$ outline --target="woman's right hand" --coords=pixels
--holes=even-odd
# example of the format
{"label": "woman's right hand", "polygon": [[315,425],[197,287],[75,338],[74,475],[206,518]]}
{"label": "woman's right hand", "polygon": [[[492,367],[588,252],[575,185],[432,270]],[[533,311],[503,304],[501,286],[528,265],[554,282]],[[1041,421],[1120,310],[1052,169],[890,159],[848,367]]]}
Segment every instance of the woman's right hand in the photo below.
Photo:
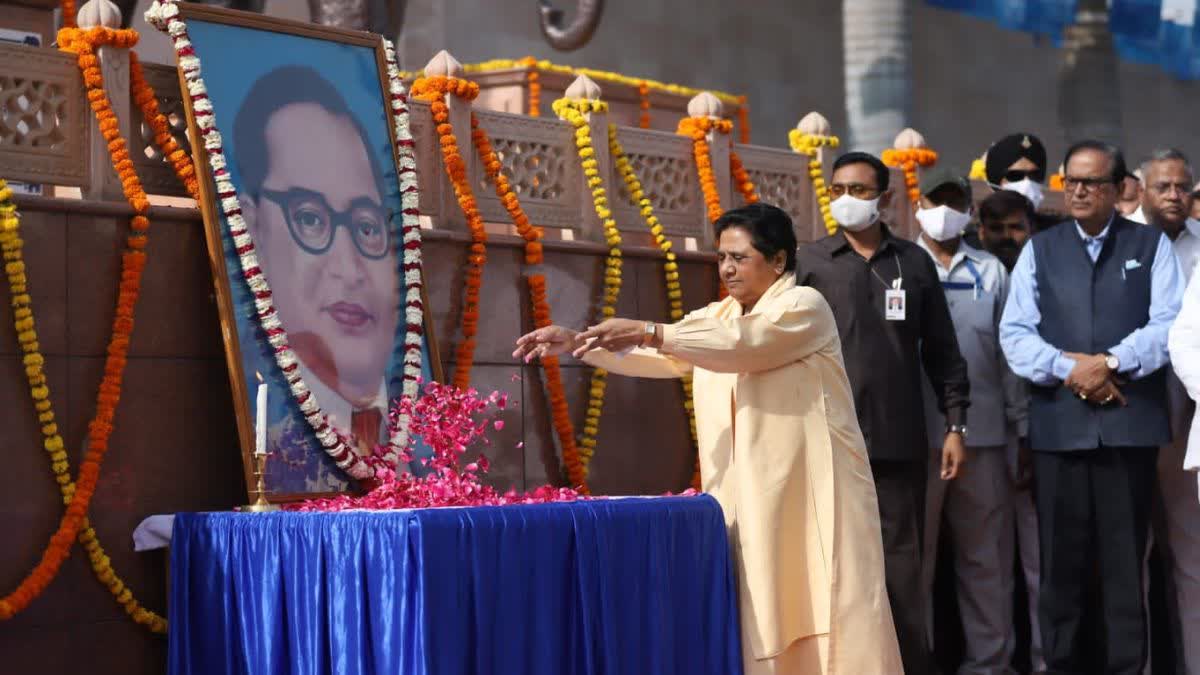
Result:
{"label": "woman's right hand", "polygon": [[578,332],[556,325],[551,325],[531,332],[519,338],[516,343],[517,347],[512,356],[528,363],[535,358],[541,358],[557,356],[573,350],[576,346]]}

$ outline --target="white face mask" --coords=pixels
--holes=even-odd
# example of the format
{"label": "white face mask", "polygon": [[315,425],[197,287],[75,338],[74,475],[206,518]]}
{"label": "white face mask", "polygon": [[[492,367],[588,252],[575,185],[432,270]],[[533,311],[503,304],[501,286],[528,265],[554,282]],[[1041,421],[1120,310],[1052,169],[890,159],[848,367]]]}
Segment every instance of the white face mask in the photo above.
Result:
{"label": "white face mask", "polygon": [[872,200],[865,200],[853,197],[847,193],[830,203],[831,215],[841,227],[854,232],[865,230],[873,224],[879,217],[878,208],[879,196]]}
{"label": "white face mask", "polygon": [[942,205],[931,209],[919,209],[916,213],[916,217],[925,233],[931,238],[940,242],[951,240],[961,235],[970,221],[970,214],[958,211],[945,205]]}
{"label": "white face mask", "polygon": [[1031,203],[1035,211],[1038,209],[1044,197],[1042,185],[1028,178],[1021,179],[1023,180],[999,186],[1003,189],[1016,192],[1027,198]]}

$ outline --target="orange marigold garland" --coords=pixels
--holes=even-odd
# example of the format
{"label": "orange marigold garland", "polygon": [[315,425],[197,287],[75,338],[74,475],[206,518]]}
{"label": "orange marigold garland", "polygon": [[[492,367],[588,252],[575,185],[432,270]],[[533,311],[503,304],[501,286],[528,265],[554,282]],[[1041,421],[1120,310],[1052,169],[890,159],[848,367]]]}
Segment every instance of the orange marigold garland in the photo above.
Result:
{"label": "orange marigold garland", "polygon": [[537,61],[533,56],[528,56],[521,59],[521,64],[527,68],[526,77],[528,88],[528,106],[527,115],[533,117],[540,117],[540,98],[541,92],[540,75]]}
{"label": "orange marigold garland", "polygon": [[[613,216],[595,155],[589,123],[585,115],[590,112],[604,112],[609,108],[604,101],[562,98],[553,103],[555,114],[573,125],[577,151],[588,186],[591,191],[595,212],[603,224],[606,241],[609,247],[606,265],[601,321],[615,316],[615,309],[622,283],[622,264],[621,237]],[[579,441],[581,458],[585,474],[596,447],[600,420],[606,393],[607,370],[594,367],[589,388],[590,397],[587,407],[587,415]]]}
{"label": "orange marigold garland", "polygon": [[[552,324],[550,305],[547,299],[545,275],[539,270],[543,261],[542,230],[532,224],[520,205],[518,197],[502,170],[502,165],[484,129],[479,126],[477,118],[472,114],[472,140],[485,171],[511,218],[519,234],[525,240],[525,276],[529,291],[535,328],[542,328]],[[545,357],[540,360],[544,372],[552,414],[552,423],[559,441],[568,480],[581,494],[591,494],[587,485],[587,470],[575,440],[575,431],[570,416],[558,357]]]}
{"label": "orange marigold garland", "polygon": [[1064,177],[1062,173],[1054,173],[1049,178],[1049,189],[1056,191],[1064,191]]}
{"label": "orange marigold garland", "polygon": [[883,151],[882,160],[886,166],[901,167],[904,173],[907,191],[910,201],[915,204],[920,200],[920,194],[918,186],[917,166],[927,167],[937,163],[937,153],[927,148],[919,148],[901,149],[891,148]]}
{"label": "orange marigold garland", "polygon": [[735,185],[741,194],[744,200],[748,204],[760,202],[760,199],[745,167],[737,153],[731,150],[730,153],[730,160],[731,174]]}
{"label": "orange marigold garland", "polygon": [[142,112],[144,120],[152,129],[154,141],[183,184],[189,196],[195,200],[200,201],[196,172],[190,156],[176,141],[170,130],[170,125],[165,115],[161,113],[154,90],[145,79],[144,72],[136,52],[130,50],[128,54],[130,62],[130,85],[134,100]]}
{"label": "orange marigold garland", "polygon": [[715,129],[722,133],[729,133],[732,129],[732,121],[724,119],[715,119],[704,117],[687,117],[680,120],[677,133],[690,137],[693,143],[693,152],[696,163],[698,175],[704,198],[707,216],[711,222],[715,222],[723,212],[712,166],[711,151],[706,136],[710,130]]}
{"label": "orange marigold garland", "polygon": [[75,0],[62,0],[61,4],[62,20],[62,24],[64,28],[72,28],[76,27],[76,22],[77,10]]}
{"label": "orange marigold garland", "polygon": [[[116,310],[94,417],[89,426],[87,450],[79,472],[79,477],[58,527],[38,563],[12,593],[0,598],[0,619],[10,618],[28,606],[53,580],[70,552],[72,540],[80,536],[87,523],[86,514],[98,480],[100,467],[107,450],[120,393],[145,259],[146,233],[150,224],[145,215],[150,204],[134,169],[125,139],[121,137],[118,123],[105,90],[94,47],[108,44],[121,48],[131,48],[138,38],[136,31],[97,28],[86,31],[66,27],[57,34],[60,49],[76,54],[91,105],[108,146],[114,168],[121,180],[124,193],[136,214],[131,218],[126,250],[122,254],[121,278]],[[48,389],[44,383],[30,388],[45,432],[55,433]],[[19,336],[36,342],[31,310],[17,320]],[[132,594],[116,579],[109,588],[129,612]],[[93,536],[84,538],[95,569],[100,564],[99,547]],[[6,260],[6,272],[11,275],[25,271],[22,262]],[[20,293],[14,293],[14,305],[30,301],[24,284],[17,284]],[[49,444],[52,453],[61,449],[57,444]]]}
{"label": "orange marigold garland", "polygon": [[649,129],[651,125],[651,119],[650,112],[651,108],[649,84],[644,79],[638,83],[639,105],[639,127],[645,129]]}
{"label": "orange marigold garland", "polygon": [[439,136],[445,170],[452,183],[457,200],[466,218],[472,239],[466,274],[462,318],[462,341],[457,348],[453,384],[462,389],[468,388],[476,343],[475,338],[478,329],[480,288],[483,270],[486,263],[486,250],[487,234],[468,176],[467,167],[450,120],[446,97],[450,93],[468,101],[478,97],[479,85],[461,78],[438,76],[417,78],[411,89],[412,96],[430,103],[432,115]]}

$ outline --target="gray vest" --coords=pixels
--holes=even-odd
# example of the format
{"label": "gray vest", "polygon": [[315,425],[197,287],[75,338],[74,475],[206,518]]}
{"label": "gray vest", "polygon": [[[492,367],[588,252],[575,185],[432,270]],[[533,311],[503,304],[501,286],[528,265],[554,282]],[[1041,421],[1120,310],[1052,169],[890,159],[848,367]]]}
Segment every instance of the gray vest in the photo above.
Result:
{"label": "gray vest", "polygon": [[[1157,228],[1141,226],[1118,216],[1113,220],[1097,261],[1093,264],[1073,220],[1062,223],[1032,238],[1040,314],[1039,333],[1048,343],[1068,352],[1104,353],[1148,321],[1151,298],[1151,271],[1161,234]],[[1065,386],[1031,386],[1030,439],[1033,449],[1049,451],[1087,450],[1099,447],[1158,446],[1170,439],[1165,397],[1165,368],[1146,377],[1129,383],[1121,389],[1128,402],[1127,408],[1115,403],[1102,407],[1081,400]]]}

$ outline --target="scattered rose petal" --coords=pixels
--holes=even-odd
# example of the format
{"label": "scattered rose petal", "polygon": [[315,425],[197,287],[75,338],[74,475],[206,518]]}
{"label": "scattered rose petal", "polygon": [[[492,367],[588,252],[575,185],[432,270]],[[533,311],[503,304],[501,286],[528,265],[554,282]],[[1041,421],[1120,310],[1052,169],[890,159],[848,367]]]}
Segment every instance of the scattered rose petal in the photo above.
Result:
{"label": "scattered rose petal", "polygon": [[504,429],[505,424],[503,420],[497,420],[493,423],[493,427],[496,431],[500,431]]}

